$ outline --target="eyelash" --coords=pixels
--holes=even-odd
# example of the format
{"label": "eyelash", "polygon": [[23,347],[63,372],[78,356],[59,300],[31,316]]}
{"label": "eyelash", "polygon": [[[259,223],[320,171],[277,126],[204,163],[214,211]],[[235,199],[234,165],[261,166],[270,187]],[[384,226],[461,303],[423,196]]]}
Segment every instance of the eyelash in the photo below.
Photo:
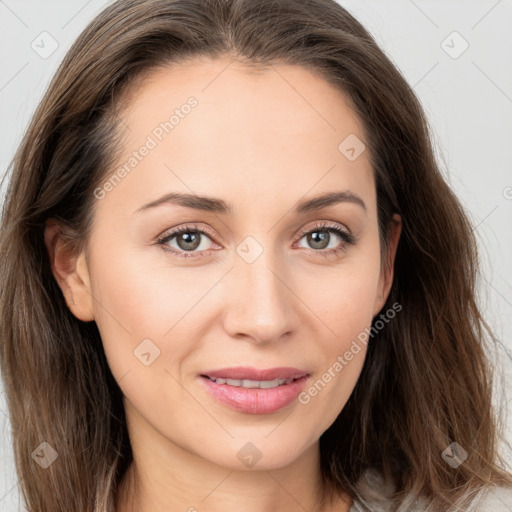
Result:
{"label": "eyelash", "polygon": [[[335,226],[324,223],[318,223],[311,228],[300,232],[298,236],[299,241],[306,235],[318,231],[332,232],[339,236],[344,241],[341,245],[333,249],[325,250],[318,250],[310,249],[315,253],[327,257],[338,254],[347,250],[349,246],[356,245],[357,239],[354,235],[343,230]],[[194,225],[191,226],[185,225],[174,230],[157,239],[157,245],[161,246],[163,251],[172,253],[178,257],[190,258],[188,257],[198,258],[204,256],[197,254],[205,253],[209,254],[212,250],[208,250],[196,252],[186,251],[178,251],[174,249],[165,248],[166,244],[175,237],[183,233],[198,233],[206,236],[211,239],[213,238],[212,234],[205,230]]]}

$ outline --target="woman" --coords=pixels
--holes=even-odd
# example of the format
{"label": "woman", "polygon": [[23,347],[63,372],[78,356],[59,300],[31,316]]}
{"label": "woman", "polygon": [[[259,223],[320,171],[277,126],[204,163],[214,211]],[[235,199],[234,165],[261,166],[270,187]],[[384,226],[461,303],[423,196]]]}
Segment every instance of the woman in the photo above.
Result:
{"label": "woman", "polygon": [[491,369],[484,352],[491,334],[475,303],[476,246],[467,216],[437,168],[424,114],[412,90],[365,29],[343,8],[333,1],[124,0],[112,3],[86,28],[65,57],[39,107],[15,157],[2,219],[1,364],[12,424],[17,472],[30,511],[227,511],[498,510],[510,503],[512,480],[497,452],[499,433],[491,402]]}

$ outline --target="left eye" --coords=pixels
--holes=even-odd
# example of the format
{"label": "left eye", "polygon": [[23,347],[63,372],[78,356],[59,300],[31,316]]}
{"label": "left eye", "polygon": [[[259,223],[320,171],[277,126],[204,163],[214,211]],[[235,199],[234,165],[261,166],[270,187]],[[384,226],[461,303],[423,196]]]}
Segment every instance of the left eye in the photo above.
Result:
{"label": "left eye", "polygon": [[[336,244],[336,238],[337,237],[347,244],[352,243],[352,238],[350,234],[336,227],[316,227],[303,234],[300,240],[306,238],[308,243],[315,249],[320,251],[327,250],[336,250],[339,246],[339,242]],[[336,235],[334,238],[334,244],[330,246],[330,242],[333,241],[332,232]]]}

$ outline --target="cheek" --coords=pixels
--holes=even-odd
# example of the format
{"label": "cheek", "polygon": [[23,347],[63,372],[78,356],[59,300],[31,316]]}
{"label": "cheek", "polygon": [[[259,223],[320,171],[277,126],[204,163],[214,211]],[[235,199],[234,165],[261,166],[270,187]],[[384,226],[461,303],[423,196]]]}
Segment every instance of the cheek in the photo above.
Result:
{"label": "cheek", "polygon": [[193,315],[193,305],[201,298],[196,287],[188,287],[185,279],[174,275],[170,268],[152,267],[138,263],[137,257],[133,255],[119,258],[111,268],[98,266],[92,283],[96,296],[95,314],[108,364],[124,395],[138,411],[144,411],[149,416],[156,414],[167,422],[171,421],[172,404],[182,407],[195,407],[193,402],[181,384],[180,364],[195,347],[191,342],[193,333],[184,333],[184,326],[192,326],[186,312]]}
{"label": "cheek", "polygon": [[328,333],[335,337],[333,349],[343,349],[343,344],[354,337],[371,323],[375,301],[377,297],[380,272],[380,262],[377,247],[369,250],[354,252],[340,265],[331,268],[327,267],[308,272],[307,276],[303,277],[299,287],[301,298],[320,319]]}
{"label": "cheek", "polygon": [[315,340],[316,350],[322,354],[322,368],[299,398],[299,403],[314,411],[315,417],[323,417],[323,427],[327,428],[342,410],[356,384],[363,366],[367,350],[368,334],[372,323],[374,302],[377,294],[380,271],[380,261],[378,257],[378,247],[374,246],[373,250],[358,253],[357,263],[353,261],[345,266],[330,270],[332,278],[328,280],[317,280],[316,284],[323,283],[323,288],[315,287],[312,280],[305,281],[302,293],[310,308],[319,318],[321,327]]}
{"label": "cheek", "polygon": [[126,395],[132,398],[155,389],[164,390],[176,399],[182,392],[171,376],[179,380],[183,377],[181,363],[198,348],[198,340],[203,339],[202,332],[211,326],[211,319],[219,309],[220,300],[212,299],[214,287],[227,270],[219,267],[206,268],[179,266],[169,261],[170,256],[160,253],[158,248],[119,251],[114,259],[113,243],[108,249],[97,254],[93,263],[92,282],[94,301],[94,314],[101,336],[105,352],[111,371],[120,384]]}
{"label": "cheek", "polygon": [[337,282],[332,282],[322,291],[309,290],[311,309],[316,312],[321,320],[315,340],[316,352],[321,354],[321,365],[313,379],[298,398],[299,403],[305,407],[311,417],[322,418],[322,422],[316,427],[319,435],[332,424],[347,402],[356,384],[363,366],[367,349],[368,333],[371,326],[373,305],[376,287],[375,273],[370,270],[366,272],[353,272],[340,274]]}

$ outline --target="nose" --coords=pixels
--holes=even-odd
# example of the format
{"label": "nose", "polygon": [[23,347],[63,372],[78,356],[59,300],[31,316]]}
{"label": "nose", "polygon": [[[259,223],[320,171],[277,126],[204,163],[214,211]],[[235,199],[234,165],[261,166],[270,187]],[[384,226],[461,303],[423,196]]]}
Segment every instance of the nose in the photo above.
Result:
{"label": "nose", "polygon": [[280,341],[295,330],[297,326],[298,319],[294,306],[298,300],[294,294],[289,270],[283,270],[284,265],[277,263],[270,250],[264,250],[254,261],[249,262],[237,255],[234,259],[234,267],[229,274],[229,280],[225,289],[225,300],[224,327],[227,333],[235,338],[244,339],[260,344],[267,344]]}

